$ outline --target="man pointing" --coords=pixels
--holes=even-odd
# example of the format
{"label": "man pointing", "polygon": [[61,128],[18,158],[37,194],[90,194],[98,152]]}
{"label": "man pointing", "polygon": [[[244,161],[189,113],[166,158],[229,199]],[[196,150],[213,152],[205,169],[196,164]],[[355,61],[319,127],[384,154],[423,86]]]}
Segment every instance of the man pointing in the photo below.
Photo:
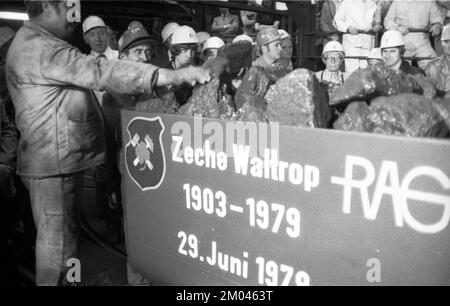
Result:
{"label": "man pointing", "polygon": [[174,84],[205,82],[209,80],[209,72],[201,68],[188,67],[183,69],[171,71],[148,64],[134,63],[84,55],[81,51],[66,42],[72,34],[78,20],[70,18],[73,9],[81,6],[79,2],[66,0],[54,1],[25,0],[25,4],[30,19],[19,29],[7,55],[6,66],[7,83],[16,112],[16,123],[21,135],[18,150],[17,171],[29,190],[33,214],[37,228],[36,257],[36,285],[55,285],[64,283],[67,260],[76,256],[80,205],[83,187],[83,171],[101,163],[104,158],[104,126],[99,107],[91,90],[102,90],[126,94],[151,93],[155,86]]}

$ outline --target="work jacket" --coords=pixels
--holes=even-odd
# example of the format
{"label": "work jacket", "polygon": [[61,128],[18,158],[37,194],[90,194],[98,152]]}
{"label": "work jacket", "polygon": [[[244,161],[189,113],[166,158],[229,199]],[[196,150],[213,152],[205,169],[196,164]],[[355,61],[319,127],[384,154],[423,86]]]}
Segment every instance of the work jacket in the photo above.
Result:
{"label": "work jacket", "polygon": [[443,55],[433,60],[426,66],[425,70],[426,74],[432,81],[438,89],[450,94],[450,65],[448,60],[446,60],[446,56]]}
{"label": "work jacket", "polygon": [[86,55],[76,48],[55,36],[39,25],[27,20],[17,33],[10,47],[6,62],[6,72],[8,87],[16,112],[16,123],[21,135],[18,148],[17,172],[20,176],[39,178],[74,173],[100,164],[104,158],[105,143],[104,134],[104,124],[100,108],[91,90],[103,90],[118,93],[137,94],[150,93],[157,80],[157,66],[94,57]]}

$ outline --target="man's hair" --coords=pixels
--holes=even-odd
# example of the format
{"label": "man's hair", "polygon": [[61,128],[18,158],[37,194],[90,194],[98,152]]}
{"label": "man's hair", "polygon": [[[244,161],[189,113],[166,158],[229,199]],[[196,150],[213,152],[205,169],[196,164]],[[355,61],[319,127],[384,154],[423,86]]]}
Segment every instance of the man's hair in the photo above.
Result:
{"label": "man's hair", "polygon": [[37,17],[43,13],[42,4],[44,2],[50,2],[54,7],[58,9],[58,7],[59,3],[63,0],[40,1],[38,0],[25,0],[24,2],[26,10],[30,18]]}

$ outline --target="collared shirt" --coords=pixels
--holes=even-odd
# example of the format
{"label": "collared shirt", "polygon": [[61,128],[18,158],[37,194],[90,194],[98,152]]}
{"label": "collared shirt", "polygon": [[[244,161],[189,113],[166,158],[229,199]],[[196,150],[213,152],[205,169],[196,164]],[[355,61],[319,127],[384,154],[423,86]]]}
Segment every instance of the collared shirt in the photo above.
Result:
{"label": "collared shirt", "polygon": [[326,69],[325,70],[319,71],[315,73],[316,76],[319,81],[319,82],[323,83],[342,84],[343,84],[345,80],[348,77],[343,72],[339,71],[335,72],[331,72]]}
{"label": "collared shirt", "polygon": [[426,66],[425,70],[426,74],[432,81],[438,89],[448,93],[450,92],[450,65],[449,60],[446,60],[445,54],[433,60]]}
{"label": "collared shirt", "polygon": [[101,54],[96,52],[93,50],[92,49],[90,55],[94,56],[96,58],[102,54],[106,56],[107,59],[118,59],[119,57],[119,52],[116,50],[111,49],[109,46],[108,46],[106,50],[102,53]]}
{"label": "collared shirt", "polygon": [[[98,53],[93,50],[92,49],[90,55],[96,58],[97,58],[103,55],[108,59],[110,60],[113,59],[118,59],[119,57],[119,52],[115,50],[112,49],[108,46],[106,50],[102,53]],[[98,91],[94,90],[94,94],[96,98],[100,105],[101,107],[103,104],[103,99],[104,91]]]}
{"label": "collared shirt", "polygon": [[375,16],[375,13],[377,9],[377,5],[371,0],[361,0],[357,1],[353,0],[344,0],[339,6],[336,12],[334,19],[336,26],[338,30],[345,33],[350,26],[354,27],[358,30],[364,31],[368,31],[372,28]]}
{"label": "collared shirt", "polygon": [[435,1],[408,1],[402,0],[400,1],[394,0],[391,5],[387,14],[384,20],[384,25],[386,29],[393,30],[398,30],[399,25],[408,28],[413,28],[422,29],[434,23],[439,23],[443,24],[443,17]]}
{"label": "collared shirt", "polygon": [[104,135],[104,125],[100,108],[93,95],[92,90],[104,90],[117,93],[132,94],[151,93],[157,76],[157,66],[114,60],[99,59],[83,54],[76,48],[55,36],[39,25],[27,20],[17,33],[8,53],[6,64],[7,83],[16,113],[16,123],[21,135],[18,151],[17,173],[22,176],[39,178],[78,172],[97,165],[103,161],[105,144]]}

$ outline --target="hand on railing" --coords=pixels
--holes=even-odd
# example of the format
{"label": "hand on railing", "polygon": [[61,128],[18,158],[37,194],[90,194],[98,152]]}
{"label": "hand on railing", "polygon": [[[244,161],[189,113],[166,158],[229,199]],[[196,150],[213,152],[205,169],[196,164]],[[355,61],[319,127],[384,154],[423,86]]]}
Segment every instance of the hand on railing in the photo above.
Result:
{"label": "hand on railing", "polygon": [[432,36],[438,36],[440,34],[442,27],[443,26],[439,23],[436,23],[432,24],[430,31],[432,34]]}

